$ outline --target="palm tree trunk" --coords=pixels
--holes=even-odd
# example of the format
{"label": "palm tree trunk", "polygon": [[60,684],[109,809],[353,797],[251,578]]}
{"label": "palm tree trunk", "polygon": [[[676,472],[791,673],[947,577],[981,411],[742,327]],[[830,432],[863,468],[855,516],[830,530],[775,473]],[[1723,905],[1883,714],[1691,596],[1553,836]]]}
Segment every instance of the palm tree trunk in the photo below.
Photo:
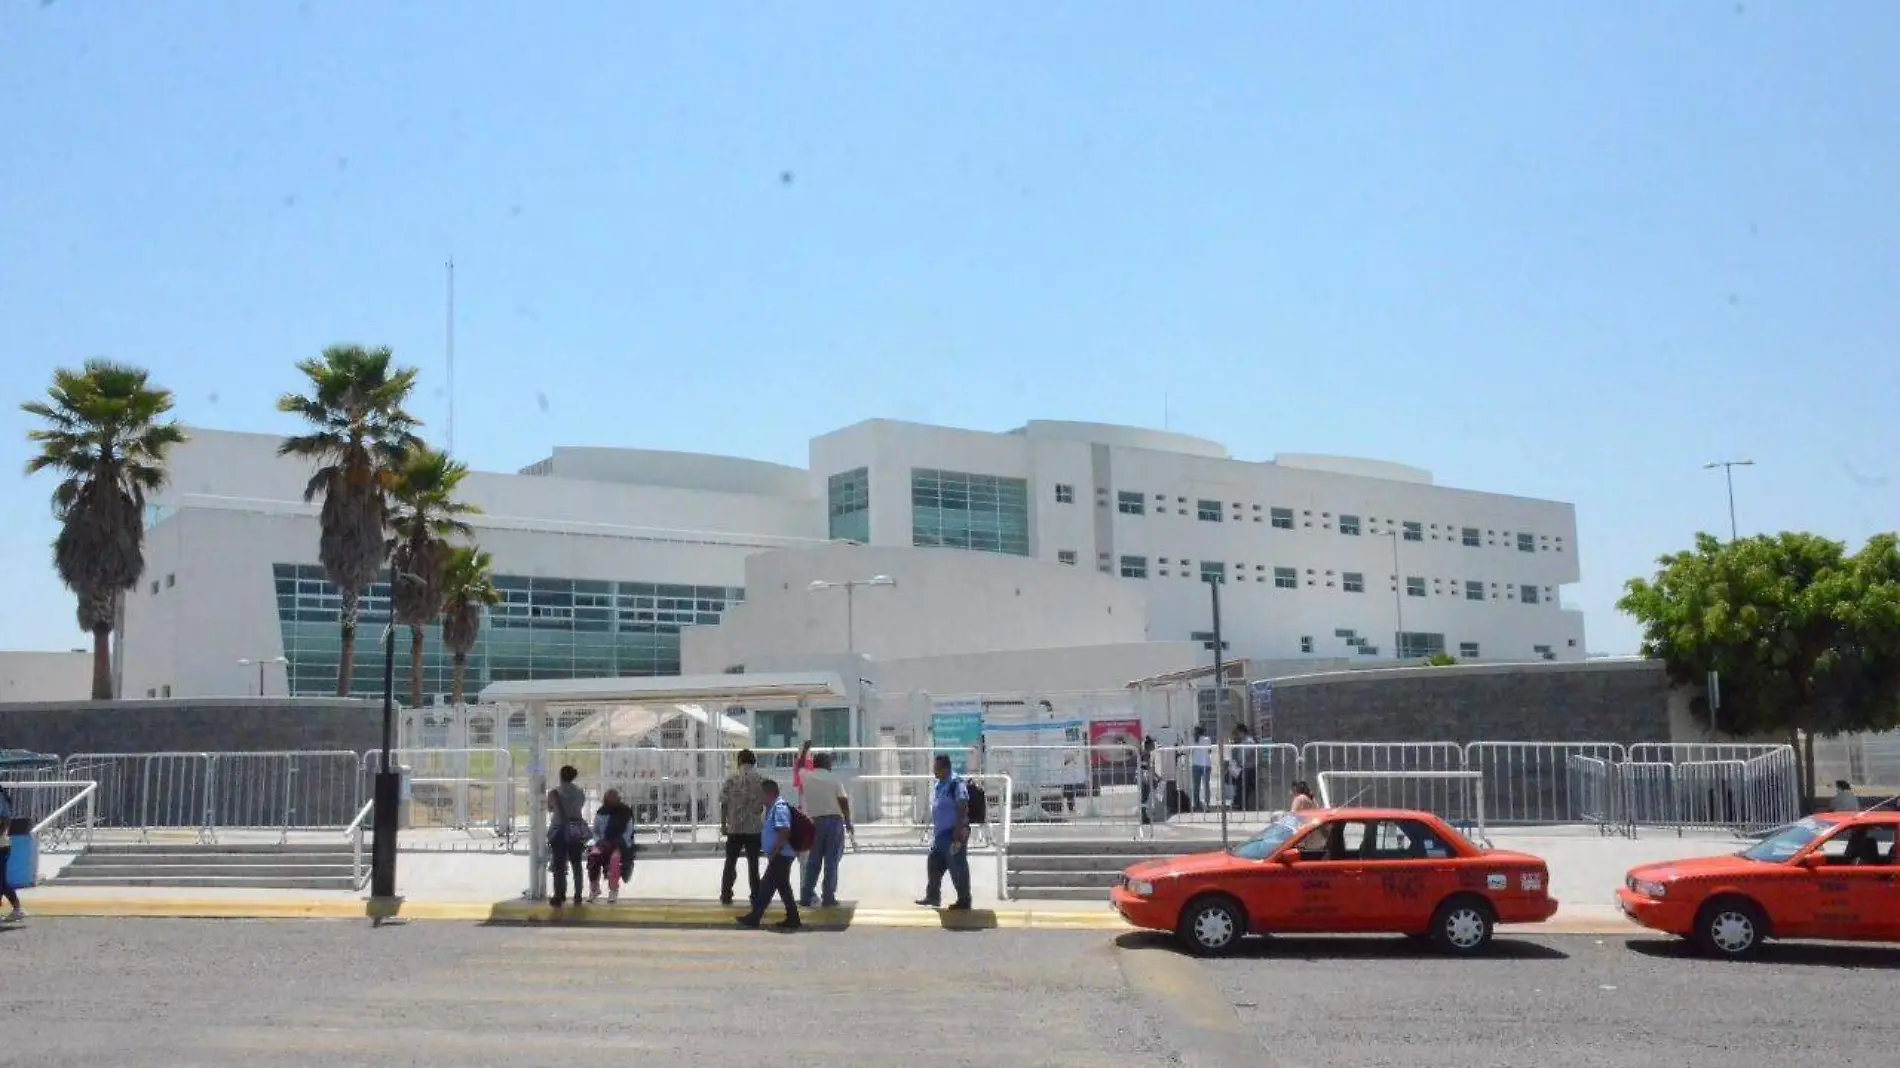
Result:
{"label": "palm tree trunk", "polygon": [[422,707],[424,636],[424,631],[421,625],[410,625],[411,634],[410,695],[412,708]]}
{"label": "palm tree trunk", "polygon": [[452,693],[453,703],[459,707],[463,701],[467,654],[459,651],[453,654],[452,679]]}
{"label": "palm tree trunk", "polygon": [[113,700],[113,681],[110,650],[111,646],[111,626],[109,622],[96,623],[92,630],[93,646],[93,661],[92,700]]}
{"label": "palm tree trunk", "polygon": [[355,640],[359,611],[359,601],[360,591],[346,588],[341,591],[342,604],[341,611],[341,640],[337,688],[337,697],[349,697],[351,692],[351,680],[354,664]]}

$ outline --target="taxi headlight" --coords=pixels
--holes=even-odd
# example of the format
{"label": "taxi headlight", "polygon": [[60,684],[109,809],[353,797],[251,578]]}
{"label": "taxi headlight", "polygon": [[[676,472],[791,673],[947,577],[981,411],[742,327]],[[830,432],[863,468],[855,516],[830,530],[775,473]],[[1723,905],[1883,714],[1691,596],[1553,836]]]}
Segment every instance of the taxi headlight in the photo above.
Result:
{"label": "taxi headlight", "polygon": [[1667,891],[1667,886],[1660,882],[1649,880],[1634,880],[1633,887],[1635,892],[1643,896],[1658,899],[1666,897]]}
{"label": "taxi headlight", "polygon": [[1154,884],[1149,881],[1131,878],[1125,881],[1128,892],[1137,896],[1147,897],[1154,893]]}

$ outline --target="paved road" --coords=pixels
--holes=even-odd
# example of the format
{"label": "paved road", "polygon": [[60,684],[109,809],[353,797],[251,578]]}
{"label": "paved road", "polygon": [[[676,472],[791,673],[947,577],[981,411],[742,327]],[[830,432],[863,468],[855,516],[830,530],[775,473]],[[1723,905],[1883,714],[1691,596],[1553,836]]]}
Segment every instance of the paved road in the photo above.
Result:
{"label": "paved road", "polygon": [[1497,957],[1472,961],[1442,960],[1394,940],[1274,940],[1231,960],[1198,962],[1147,936],[1041,931],[860,930],[790,936],[734,931],[491,928],[432,922],[374,930],[361,923],[47,919],[0,933],[0,1066],[198,1065],[427,1066],[629,1063],[682,1067],[740,1064],[915,1068],[919,1064],[1154,1067],[1169,1065],[1583,1068],[1638,1066],[1733,1068],[1737,1064],[1894,1065],[1900,1039],[1892,1008],[1900,949],[1776,947],[1763,962],[1736,966],[1690,958],[1665,941],[1574,937],[1504,942]]}

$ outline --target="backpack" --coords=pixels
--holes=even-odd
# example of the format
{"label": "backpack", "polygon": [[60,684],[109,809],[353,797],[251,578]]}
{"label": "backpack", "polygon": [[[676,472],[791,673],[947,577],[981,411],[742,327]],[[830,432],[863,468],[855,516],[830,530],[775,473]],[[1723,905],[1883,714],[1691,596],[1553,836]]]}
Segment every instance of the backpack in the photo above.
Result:
{"label": "backpack", "polygon": [[801,853],[809,852],[815,844],[816,829],[814,823],[800,808],[787,805],[790,811],[791,825],[788,838],[794,852]]}
{"label": "backpack", "polygon": [[974,825],[987,823],[987,797],[982,788],[974,781],[966,778],[964,782],[967,796],[967,815],[969,823]]}

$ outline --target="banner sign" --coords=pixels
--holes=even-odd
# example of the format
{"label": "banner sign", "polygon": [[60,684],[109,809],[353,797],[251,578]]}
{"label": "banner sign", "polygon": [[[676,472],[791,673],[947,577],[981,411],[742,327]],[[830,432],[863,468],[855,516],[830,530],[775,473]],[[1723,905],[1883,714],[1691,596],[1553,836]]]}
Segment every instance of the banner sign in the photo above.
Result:
{"label": "banner sign", "polygon": [[971,756],[982,744],[984,733],[983,713],[980,703],[975,701],[949,701],[936,704],[931,723],[932,753],[947,755],[950,759],[953,772],[963,775],[968,770]]}

